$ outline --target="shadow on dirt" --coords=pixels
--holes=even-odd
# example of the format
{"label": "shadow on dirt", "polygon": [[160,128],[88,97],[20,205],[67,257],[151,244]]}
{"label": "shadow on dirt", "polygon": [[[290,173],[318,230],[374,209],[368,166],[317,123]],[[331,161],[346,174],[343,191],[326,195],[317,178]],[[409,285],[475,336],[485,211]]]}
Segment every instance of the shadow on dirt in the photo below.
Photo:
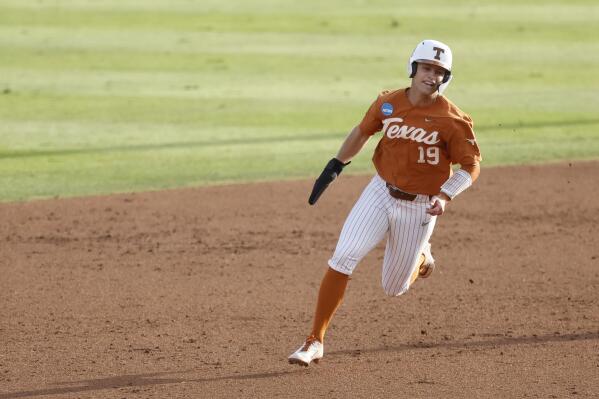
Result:
{"label": "shadow on dirt", "polygon": [[447,340],[438,342],[428,342],[408,343],[395,346],[388,346],[376,348],[370,348],[334,351],[326,353],[329,356],[343,355],[352,354],[350,355],[384,352],[398,352],[419,349],[429,349],[433,348],[454,349],[495,348],[504,346],[540,344],[556,342],[581,341],[588,340],[599,340],[599,332],[588,332],[584,333],[580,333],[562,334],[558,333],[542,335],[520,336],[522,337],[501,336],[500,338],[485,340],[453,340],[447,337]]}
{"label": "shadow on dirt", "polygon": [[[168,375],[190,373],[194,371],[166,372],[119,376],[61,383],[54,385],[71,385],[66,387],[47,388],[43,389],[4,393],[0,393],[0,399],[9,399],[85,392],[109,389],[130,388],[168,384],[187,383],[199,383],[221,381],[264,379],[287,376],[303,372],[305,370],[301,370],[260,373],[203,378],[185,378],[167,377]],[[506,337],[484,340],[449,340],[432,343],[416,343],[367,349],[342,350],[327,353],[328,356],[352,355],[382,352],[396,352],[412,350],[436,348],[453,349],[486,348],[494,348],[513,345],[524,345],[574,341],[593,340],[599,340],[599,332],[588,332],[584,333],[538,335],[515,337]]]}
{"label": "shadow on dirt", "polygon": [[202,378],[187,378],[165,377],[169,375],[187,373],[191,371],[177,372],[166,372],[119,376],[61,383],[54,385],[71,385],[66,387],[49,388],[16,392],[4,393],[0,393],[0,399],[9,399],[53,395],[76,393],[109,389],[131,388],[169,384],[186,383],[200,383],[224,380],[244,380],[274,378],[302,372],[302,370],[249,374],[241,375],[231,375],[218,377]]}

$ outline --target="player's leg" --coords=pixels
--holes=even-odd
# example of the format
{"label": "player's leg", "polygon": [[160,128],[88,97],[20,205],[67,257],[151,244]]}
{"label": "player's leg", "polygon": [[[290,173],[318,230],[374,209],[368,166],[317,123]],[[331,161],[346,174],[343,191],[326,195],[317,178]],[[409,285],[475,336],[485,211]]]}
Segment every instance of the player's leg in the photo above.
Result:
{"label": "player's leg", "polygon": [[394,296],[401,295],[407,291],[418,275],[421,264],[428,259],[422,254],[432,234],[436,220],[436,218],[426,214],[427,201],[419,197],[420,198],[412,202],[398,200],[390,221],[389,235],[384,258],[382,276],[382,285],[387,295]]}
{"label": "player's leg", "polygon": [[413,271],[410,277],[410,287],[420,276],[420,271],[419,269],[424,265],[425,259],[425,255],[421,254],[418,259],[417,263],[418,267]]}
{"label": "player's leg", "polygon": [[422,249],[422,257],[421,255],[422,260],[419,264],[416,275],[421,278],[428,278],[433,272],[435,268],[435,262],[431,250],[431,244],[427,241],[424,245]]}
{"label": "player's leg", "polygon": [[320,286],[311,333],[308,340],[315,339],[322,343],[324,342],[324,336],[327,328],[334,314],[343,301],[344,294],[349,280],[349,275],[337,271],[329,267],[325,273]]}
{"label": "player's leg", "polygon": [[412,273],[410,280],[410,286],[419,278],[428,278],[433,273],[435,266],[434,259],[431,252],[431,246],[430,242],[425,242],[421,250],[421,253],[419,257],[417,262],[417,266]]}
{"label": "player's leg", "polygon": [[342,302],[349,277],[362,258],[369,252],[384,238],[389,226],[388,212],[390,204],[388,200],[389,196],[380,177],[375,176],[354,206],[345,222],[335,251],[329,262],[329,266],[321,283],[311,333],[304,345],[289,357],[290,362],[304,365],[308,365],[310,361],[321,358],[323,354],[322,345],[326,330],[335,312]]}
{"label": "player's leg", "polygon": [[365,189],[361,196],[352,209],[345,222],[340,235],[334,254],[328,263],[331,268],[343,274],[350,275],[362,258],[370,252],[384,237],[389,228],[389,214],[392,210],[393,203],[389,200],[395,200],[388,195],[383,181],[376,175],[371,182]]}
{"label": "player's leg", "polygon": [[324,355],[324,333],[334,313],[342,301],[349,277],[348,275],[341,273],[330,268],[328,268],[321,283],[313,323],[313,327],[311,333],[300,348],[288,357],[289,363],[307,366],[313,361],[317,364]]}
{"label": "player's leg", "polygon": [[354,206],[344,224],[334,254],[328,263],[329,267],[325,275],[320,291],[316,309],[312,334],[323,342],[326,329],[331,318],[342,301],[348,279],[362,258],[368,254],[385,236],[389,227],[389,218],[388,214],[389,206],[388,195],[383,181],[376,175],[363,192],[361,196]]}

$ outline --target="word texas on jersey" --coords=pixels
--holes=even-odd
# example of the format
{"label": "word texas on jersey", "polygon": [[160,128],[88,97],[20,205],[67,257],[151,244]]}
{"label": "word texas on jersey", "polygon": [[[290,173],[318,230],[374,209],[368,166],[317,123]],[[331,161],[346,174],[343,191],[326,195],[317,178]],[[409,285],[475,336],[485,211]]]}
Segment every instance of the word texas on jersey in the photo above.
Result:
{"label": "word texas on jersey", "polygon": [[471,165],[481,161],[480,151],[476,141],[471,118],[443,96],[439,96],[432,105],[424,107],[415,107],[409,102],[406,88],[382,93],[370,106],[359,126],[362,132],[369,135],[382,131],[383,135],[374,153],[373,161],[379,175],[390,184],[410,193],[436,195],[439,191],[441,186],[451,174],[451,164]]}

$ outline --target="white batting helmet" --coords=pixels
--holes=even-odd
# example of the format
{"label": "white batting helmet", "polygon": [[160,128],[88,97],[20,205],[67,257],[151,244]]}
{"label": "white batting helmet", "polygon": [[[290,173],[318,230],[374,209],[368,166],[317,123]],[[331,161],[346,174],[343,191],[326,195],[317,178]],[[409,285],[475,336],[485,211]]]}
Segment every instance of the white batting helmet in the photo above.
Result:
{"label": "white batting helmet", "polygon": [[442,82],[438,89],[440,94],[445,90],[452,78],[451,69],[452,71],[452,53],[450,47],[443,43],[435,40],[424,40],[418,44],[412,53],[407,66],[407,71],[410,78],[413,78],[417,69],[417,64],[419,62],[432,64],[440,66],[445,69],[446,72]]}

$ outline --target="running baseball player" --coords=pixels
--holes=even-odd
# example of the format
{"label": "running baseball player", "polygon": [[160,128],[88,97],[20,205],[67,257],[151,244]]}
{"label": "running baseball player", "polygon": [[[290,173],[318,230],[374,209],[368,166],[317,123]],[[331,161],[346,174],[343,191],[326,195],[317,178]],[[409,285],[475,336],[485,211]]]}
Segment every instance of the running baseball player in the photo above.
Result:
{"label": "running baseball player", "polygon": [[[380,131],[384,133],[374,152],[373,161],[377,172],[365,189],[345,221],[336,248],[320,286],[312,330],[303,345],[288,357],[289,363],[307,366],[313,361],[317,363],[323,357],[325,332],[336,310],[342,302],[348,280],[360,261],[386,236],[387,240],[382,269],[382,285],[386,295],[399,296],[405,293],[418,277],[425,278],[430,276],[435,266],[429,241],[438,216],[444,213],[446,203],[468,188],[479,176],[481,156],[475,137],[471,118],[446,98],[443,93],[452,78],[452,52],[446,44],[433,40],[424,40],[417,45],[410,58],[407,69],[412,82],[409,88],[382,92],[372,104],[361,121],[347,136],[335,158],[330,160],[315,183],[308,202],[313,205],[327,187],[360,151],[371,136]],[[459,164],[461,168],[452,173],[451,164]]]}

